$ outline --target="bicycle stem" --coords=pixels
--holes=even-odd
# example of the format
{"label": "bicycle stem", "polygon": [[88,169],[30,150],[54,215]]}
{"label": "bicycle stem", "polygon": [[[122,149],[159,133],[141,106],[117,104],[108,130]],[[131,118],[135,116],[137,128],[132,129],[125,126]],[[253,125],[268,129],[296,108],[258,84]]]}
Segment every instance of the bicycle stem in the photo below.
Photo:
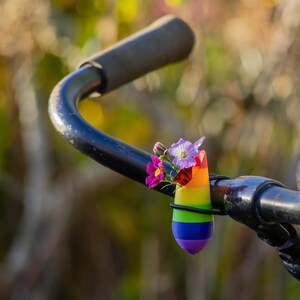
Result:
{"label": "bicycle stem", "polygon": [[254,230],[259,238],[273,247],[279,252],[279,256],[282,260],[286,269],[296,278],[300,281],[300,236],[296,229],[290,224],[299,224],[300,200],[300,193],[286,189],[277,181],[263,177],[253,176],[243,176],[233,180],[218,180],[218,177],[210,179],[212,202],[214,208],[222,211],[237,221],[245,225]]}

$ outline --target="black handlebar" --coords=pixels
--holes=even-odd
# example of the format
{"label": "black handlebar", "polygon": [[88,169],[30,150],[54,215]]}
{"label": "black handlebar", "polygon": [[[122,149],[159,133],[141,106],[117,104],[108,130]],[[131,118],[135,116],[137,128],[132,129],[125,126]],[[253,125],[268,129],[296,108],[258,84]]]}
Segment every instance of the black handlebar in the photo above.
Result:
{"label": "black handlebar", "polygon": [[191,29],[185,22],[178,18],[170,16],[165,16],[143,30],[121,41],[114,46],[87,59],[81,66],[91,65],[99,67],[99,71],[102,72],[101,77],[102,83],[98,87],[100,93],[106,93],[149,72],[157,69],[165,65],[179,61],[187,57],[191,52],[194,42],[194,35]]}
{"label": "black handlebar", "polygon": [[[151,159],[148,153],[115,139],[108,135],[95,129],[80,116],[77,109],[77,103],[86,96],[97,91],[103,94],[148,72],[163,66],[186,58],[191,51],[194,43],[194,34],[188,25],[178,17],[166,16],[140,32],[122,41],[115,46],[87,60],[78,71],[71,74],[60,82],[54,89],[51,95],[49,105],[49,115],[57,131],[70,143],[80,151],[104,165],[136,181],[144,183],[146,165]],[[163,192],[167,193],[173,188],[166,188]]]}
{"label": "black handlebar", "polygon": [[[106,93],[146,73],[169,63],[175,62],[187,57],[193,46],[194,36],[189,27],[180,19],[173,17],[168,17],[132,37],[125,40],[108,50],[93,57],[84,64],[82,68],[62,80],[53,90],[49,104],[49,111],[50,117],[57,131],[73,146],[81,152],[107,167],[130,178],[143,184],[147,175],[145,171],[147,163],[151,160],[151,154],[120,141],[94,128],[83,119],[78,112],[77,107],[78,101],[95,91]],[[286,268],[294,276],[300,280],[300,238],[292,224],[300,224],[300,192],[292,191],[284,188],[279,182],[266,178],[254,176],[244,176],[233,180],[225,177],[211,175],[210,180],[212,203],[213,208],[252,228],[259,237],[278,250]],[[155,190],[173,197],[174,186],[165,187],[161,183]],[[168,173],[172,172],[171,166],[166,163],[165,167]]]}
{"label": "black handlebar", "polygon": [[280,223],[287,223],[300,225],[300,192],[295,191],[284,188],[282,184],[274,180],[257,176],[242,176],[232,180],[211,181],[211,188],[214,207],[215,209],[219,209],[238,221],[242,218],[245,224],[244,215],[255,215],[257,219],[269,224],[273,222]]}

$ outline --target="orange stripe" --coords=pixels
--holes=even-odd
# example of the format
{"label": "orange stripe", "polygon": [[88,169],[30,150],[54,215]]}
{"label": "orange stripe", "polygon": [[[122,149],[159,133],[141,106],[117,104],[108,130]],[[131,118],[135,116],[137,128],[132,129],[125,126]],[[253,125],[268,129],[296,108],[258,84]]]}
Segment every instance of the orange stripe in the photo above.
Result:
{"label": "orange stripe", "polygon": [[[182,188],[190,188],[201,187],[205,187],[209,186],[208,168],[200,169],[198,167],[196,173],[193,174],[193,178]],[[193,168],[194,170],[194,167]]]}
{"label": "orange stripe", "polygon": [[209,204],[211,203],[210,196],[210,188],[208,185],[207,187],[193,188],[189,188],[187,189],[184,187],[176,189],[174,202],[177,204],[188,205],[196,205]]}

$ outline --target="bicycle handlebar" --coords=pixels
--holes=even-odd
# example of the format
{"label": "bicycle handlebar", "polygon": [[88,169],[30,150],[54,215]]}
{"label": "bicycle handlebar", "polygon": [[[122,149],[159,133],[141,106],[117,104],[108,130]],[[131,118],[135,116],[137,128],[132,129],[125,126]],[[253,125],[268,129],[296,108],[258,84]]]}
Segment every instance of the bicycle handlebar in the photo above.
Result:
{"label": "bicycle handlebar", "polygon": [[98,66],[102,77],[102,83],[98,88],[100,93],[106,93],[149,72],[157,69],[165,65],[179,61],[187,57],[191,52],[194,42],[194,35],[190,28],[185,22],[178,18],[171,16],[165,16],[146,28],[118,43],[114,46],[87,59],[81,66],[91,65]]}
{"label": "bicycle handlebar", "polygon": [[[57,131],[73,146],[78,150],[103,165],[138,182],[145,184],[147,162],[151,162],[151,154],[120,141],[94,128],[81,117],[77,108],[78,101],[95,91],[106,93],[135,78],[164,65],[184,58],[190,53],[195,38],[188,26],[178,18],[169,17],[145,30],[125,40],[109,50],[95,56],[80,69],[66,77],[54,89],[49,100],[49,115]],[[233,180],[218,176],[211,176],[210,181],[212,204],[213,208],[254,229],[259,237],[278,250],[286,268],[294,276],[300,280],[300,237],[291,224],[300,224],[300,192],[293,191],[286,189],[277,181],[262,177],[252,176],[244,176]],[[154,189],[172,197],[175,186],[166,186],[162,183]],[[165,163],[166,172],[172,173],[171,166]]]}
{"label": "bicycle handlebar", "polygon": [[[136,34],[122,41],[115,46],[93,57],[85,62],[80,69],[63,79],[52,91],[49,103],[49,115],[57,131],[70,143],[80,151],[104,165],[132,179],[143,183],[147,164],[151,158],[150,154],[113,138],[95,129],[82,118],[78,112],[77,103],[86,96],[94,92],[106,93],[133,79],[157,68],[186,58],[191,51],[194,41],[194,35],[188,25],[179,18],[168,16],[158,21]],[[170,188],[166,188],[166,194]]]}
{"label": "bicycle handlebar", "polygon": [[226,179],[212,182],[211,187],[212,197],[214,200],[214,208],[223,212],[238,220],[245,214],[254,214],[257,219],[266,223],[270,223],[274,222],[279,223],[287,223],[300,225],[300,192],[295,191],[284,188],[282,184],[277,181],[263,177],[257,176],[242,176],[232,180]]}

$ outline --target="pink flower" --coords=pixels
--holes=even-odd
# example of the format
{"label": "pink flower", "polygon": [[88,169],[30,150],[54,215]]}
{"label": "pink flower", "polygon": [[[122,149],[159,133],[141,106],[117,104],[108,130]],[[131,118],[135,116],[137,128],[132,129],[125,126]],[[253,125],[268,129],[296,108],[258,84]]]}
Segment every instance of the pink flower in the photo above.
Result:
{"label": "pink flower", "polygon": [[152,157],[152,163],[149,163],[148,162],[146,172],[150,175],[146,177],[146,184],[148,187],[149,188],[153,188],[159,184],[162,180],[164,176],[163,169],[163,164],[161,160],[157,157]]}

